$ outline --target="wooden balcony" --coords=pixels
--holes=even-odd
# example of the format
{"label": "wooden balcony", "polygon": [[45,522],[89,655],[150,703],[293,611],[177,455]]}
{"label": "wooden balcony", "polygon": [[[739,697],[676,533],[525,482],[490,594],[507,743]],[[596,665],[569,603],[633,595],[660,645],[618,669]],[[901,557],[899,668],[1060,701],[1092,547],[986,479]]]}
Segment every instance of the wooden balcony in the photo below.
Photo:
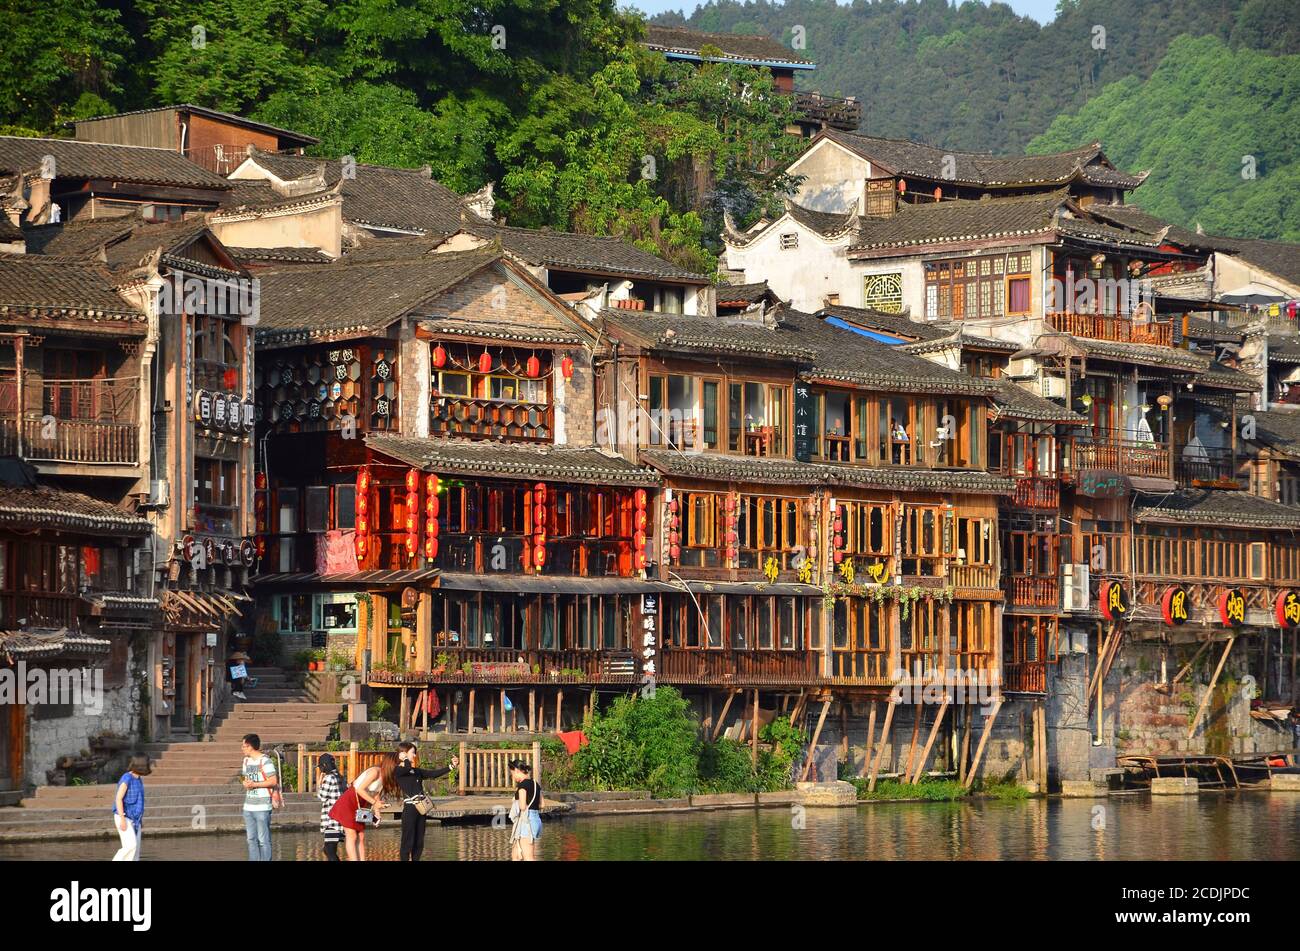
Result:
{"label": "wooden balcony", "polygon": [[[22,440],[21,455],[30,461],[45,462],[135,465],[138,461],[139,427],[135,423],[109,420],[55,419],[26,418],[21,420]],[[0,455],[19,455],[19,420],[0,417]]]}
{"label": "wooden balcony", "polygon": [[45,592],[34,593],[20,592],[0,592],[0,624],[6,629],[31,628],[75,628],[78,616],[78,608],[83,600],[77,595],[61,594]]}
{"label": "wooden balcony", "polygon": [[1037,476],[1017,477],[1013,505],[1017,508],[1044,509],[1057,509],[1059,505],[1059,483],[1057,479]]}
{"label": "wooden balcony", "polygon": [[810,685],[818,682],[818,656],[814,651],[727,649],[723,650],[673,648],[662,651],[657,679],[660,683],[691,685]]}
{"label": "wooden balcony", "polygon": [[504,439],[513,441],[550,442],[554,436],[554,411],[550,404],[508,401],[462,397],[434,396],[430,405],[430,434],[468,438]]}
{"label": "wooden balcony", "polygon": [[1168,322],[1153,322],[1134,321],[1131,317],[1108,314],[1053,313],[1048,315],[1048,319],[1058,331],[1080,337],[1104,341],[1171,346],[1173,341],[1172,324]]}
{"label": "wooden balcony", "polygon": [[800,121],[817,122],[840,130],[853,132],[859,128],[862,117],[862,103],[855,98],[843,98],[825,95],[817,92],[796,92],[795,97],[795,108]]}
{"label": "wooden balcony", "polygon": [[894,683],[893,674],[890,668],[888,651],[832,651],[830,680],[833,684],[867,686],[889,686]]}
{"label": "wooden balcony", "polygon": [[1119,473],[1123,475],[1170,479],[1172,474],[1168,443],[1120,437],[1118,433],[1095,440],[1087,437],[1074,438],[1069,456],[1070,468],[1076,472],[1085,469],[1099,469]]}
{"label": "wooden balcony", "polygon": [[1003,689],[1009,692],[1022,693],[1046,693],[1046,664],[1042,662],[1007,664],[1003,673]]}
{"label": "wooden balcony", "polygon": [[1033,577],[1013,576],[1007,578],[1007,603],[1009,607],[1043,608],[1056,609],[1059,603],[1059,580],[1054,577]]}
{"label": "wooden balcony", "polygon": [[999,591],[1001,586],[997,568],[993,566],[979,566],[948,564],[948,582],[956,589],[981,589]]}
{"label": "wooden balcony", "polygon": [[0,454],[22,456],[30,461],[128,465],[135,465],[139,458],[139,427],[138,422],[139,382],[137,378],[43,379],[27,376],[20,399],[16,378],[11,374],[0,378]]}
{"label": "wooden balcony", "polygon": [[634,656],[631,651],[586,650],[521,650],[454,647],[433,647],[434,667],[431,671],[406,671],[372,670],[368,682],[377,685],[419,685],[437,683],[474,684],[629,684],[638,682],[639,674]]}
{"label": "wooden balcony", "polygon": [[1192,455],[1182,454],[1175,461],[1176,479],[1180,484],[1197,487],[1212,488],[1243,489],[1247,487],[1246,480],[1238,475],[1238,461],[1230,449],[1202,449]]}

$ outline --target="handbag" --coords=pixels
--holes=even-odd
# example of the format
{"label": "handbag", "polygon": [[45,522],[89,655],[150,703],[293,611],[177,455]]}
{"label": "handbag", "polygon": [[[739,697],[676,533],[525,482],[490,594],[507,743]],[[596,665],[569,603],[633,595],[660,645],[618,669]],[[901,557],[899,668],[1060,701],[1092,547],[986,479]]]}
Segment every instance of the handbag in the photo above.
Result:
{"label": "handbag", "polygon": [[363,826],[376,824],[376,820],[373,811],[369,808],[358,808],[355,813],[354,818],[355,823]]}
{"label": "handbag", "polygon": [[[277,769],[277,785],[269,789],[272,811],[276,811],[283,808],[284,802],[280,784],[279,783],[280,772]],[[261,781],[266,781],[266,775],[264,763],[267,758],[264,754],[259,762],[259,768],[261,775]]]}
{"label": "handbag", "polygon": [[426,795],[421,793],[404,800],[404,803],[413,807],[420,816],[428,816],[433,811],[434,805],[432,800]]}

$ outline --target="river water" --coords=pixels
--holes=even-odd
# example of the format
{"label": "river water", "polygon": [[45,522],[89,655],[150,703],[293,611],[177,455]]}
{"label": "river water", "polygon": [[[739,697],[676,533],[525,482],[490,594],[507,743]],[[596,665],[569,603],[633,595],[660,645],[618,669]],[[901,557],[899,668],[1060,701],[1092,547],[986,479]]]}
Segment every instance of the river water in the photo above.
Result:
{"label": "river water", "polygon": [[[1240,792],[1183,797],[1120,796],[1096,800],[1036,800],[864,805],[853,809],[808,809],[772,808],[557,819],[545,823],[540,856],[547,860],[1055,860],[1300,860],[1300,795],[1260,792]],[[485,825],[430,825],[424,860],[508,860],[508,832]],[[149,837],[146,817],[142,860],[239,861],[247,858],[243,835],[221,834]],[[99,840],[0,844],[0,861],[111,858],[117,840]],[[323,860],[317,832],[285,831],[272,835],[276,860]],[[389,825],[369,834],[370,859],[397,860],[397,826]]]}

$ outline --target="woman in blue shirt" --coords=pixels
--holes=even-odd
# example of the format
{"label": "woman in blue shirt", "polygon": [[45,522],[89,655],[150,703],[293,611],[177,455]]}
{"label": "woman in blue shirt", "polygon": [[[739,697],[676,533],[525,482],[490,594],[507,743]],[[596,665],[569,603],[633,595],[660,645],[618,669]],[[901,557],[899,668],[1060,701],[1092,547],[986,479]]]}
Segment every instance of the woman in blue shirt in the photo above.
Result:
{"label": "woman in blue shirt", "polygon": [[121,840],[121,846],[112,861],[139,861],[141,830],[144,808],[144,790],[142,777],[151,774],[150,758],[146,755],[137,755],[132,757],[127,771],[120,779],[115,800],[114,817],[115,828]]}

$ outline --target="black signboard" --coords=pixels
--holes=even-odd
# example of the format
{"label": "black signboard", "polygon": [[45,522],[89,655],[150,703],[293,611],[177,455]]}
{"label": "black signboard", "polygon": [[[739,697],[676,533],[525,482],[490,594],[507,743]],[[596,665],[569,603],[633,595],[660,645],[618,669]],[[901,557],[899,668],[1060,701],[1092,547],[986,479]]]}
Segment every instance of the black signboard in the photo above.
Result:
{"label": "black signboard", "polygon": [[328,633],[324,631],[313,631],[311,634],[311,647],[314,649],[326,648],[328,644]]}
{"label": "black signboard", "polygon": [[794,447],[796,461],[808,462],[812,459],[817,436],[816,403],[810,387],[807,383],[800,382],[795,385],[794,410]]}

